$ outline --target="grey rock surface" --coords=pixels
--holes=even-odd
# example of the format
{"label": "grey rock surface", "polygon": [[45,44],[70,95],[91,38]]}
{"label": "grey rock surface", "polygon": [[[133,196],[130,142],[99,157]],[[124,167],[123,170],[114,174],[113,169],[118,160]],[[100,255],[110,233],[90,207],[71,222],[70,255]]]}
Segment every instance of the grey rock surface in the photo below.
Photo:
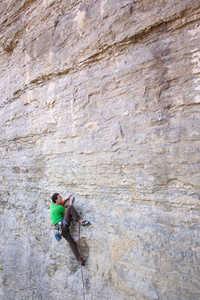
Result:
{"label": "grey rock surface", "polygon": [[[87,261],[84,271],[87,300],[107,299],[122,300],[137,299],[200,300],[199,267],[200,242],[199,235],[199,193],[200,111],[200,2],[196,0],[171,1],[157,0],[98,0],[94,1],[66,0],[5,0],[0,2],[0,117],[1,132],[0,147],[0,259],[3,263],[3,269],[0,273],[0,300],[44,300],[83,299],[81,270],[65,240],[56,242],[49,214],[52,193],[57,192],[64,196],[70,191],[76,197],[74,205],[82,217],[91,221],[91,227],[81,228],[81,250]],[[73,224],[71,231],[74,238],[78,243],[78,224]]]}

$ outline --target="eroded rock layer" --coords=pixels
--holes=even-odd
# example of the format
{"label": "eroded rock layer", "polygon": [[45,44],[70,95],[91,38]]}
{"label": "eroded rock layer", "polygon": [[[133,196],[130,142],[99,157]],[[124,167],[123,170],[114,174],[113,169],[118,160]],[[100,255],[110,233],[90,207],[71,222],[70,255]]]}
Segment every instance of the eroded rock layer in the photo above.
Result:
{"label": "eroded rock layer", "polygon": [[[83,255],[87,260],[84,272],[87,300],[108,299],[137,299],[196,300],[200,298],[199,275],[199,195],[200,77],[200,4],[198,0],[171,1],[147,0],[98,0],[94,1],[52,0],[5,0],[0,2],[0,119],[1,129],[0,152],[0,195],[0,258],[3,262],[3,269],[0,273],[1,281],[0,299],[13,300],[31,299],[45,300],[82,299],[81,270],[65,240],[56,243],[49,215],[52,193],[57,192],[64,196],[71,191],[76,197],[75,206],[84,218],[89,219],[93,225],[81,230],[81,247]],[[72,230],[73,237],[78,241],[78,225],[74,224]]]}

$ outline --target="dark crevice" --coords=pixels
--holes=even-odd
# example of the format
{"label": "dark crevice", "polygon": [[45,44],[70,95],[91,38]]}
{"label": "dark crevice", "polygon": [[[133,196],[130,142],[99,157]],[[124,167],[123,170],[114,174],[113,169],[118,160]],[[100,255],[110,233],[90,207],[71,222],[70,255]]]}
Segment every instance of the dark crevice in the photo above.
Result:
{"label": "dark crevice", "polygon": [[35,2],[37,2],[37,0],[28,0],[28,2],[27,0],[19,10],[19,14],[20,13],[22,12]]}

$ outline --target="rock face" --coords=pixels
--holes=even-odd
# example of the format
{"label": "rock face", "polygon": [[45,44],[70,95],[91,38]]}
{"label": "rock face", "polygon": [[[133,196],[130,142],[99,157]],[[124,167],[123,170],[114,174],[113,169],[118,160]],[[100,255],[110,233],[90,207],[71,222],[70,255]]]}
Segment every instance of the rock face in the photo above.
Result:
{"label": "rock face", "polygon": [[[25,299],[44,300],[83,299],[81,271],[66,241],[56,242],[49,215],[52,193],[57,192],[64,196],[71,191],[76,197],[75,206],[84,218],[89,219],[93,225],[81,229],[81,250],[87,261],[84,271],[87,300],[108,299],[137,299],[200,300],[199,271],[199,195],[200,77],[200,0],[167,1],[151,0],[98,0],[94,1],[66,0],[5,0],[0,2],[0,68],[0,119],[1,129],[0,152],[1,157],[0,206],[0,260],[4,264],[1,272],[0,298],[4,300],[20,300]],[[78,225],[74,224],[71,231],[74,238],[78,241]]]}

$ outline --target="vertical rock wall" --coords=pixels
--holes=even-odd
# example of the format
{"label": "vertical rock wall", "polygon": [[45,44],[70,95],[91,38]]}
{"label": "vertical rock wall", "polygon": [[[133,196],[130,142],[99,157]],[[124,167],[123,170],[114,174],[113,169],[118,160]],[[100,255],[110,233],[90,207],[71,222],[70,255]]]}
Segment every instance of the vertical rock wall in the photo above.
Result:
{"label": "vertical rock wall", "polygon": [[[137,299],[196,300],[200,298],[198,254],[199,256],[199,146],[200,124],[199,120],[200,86],[200,1],[188,0],[179,1],[117,0],[78,1],[68,0],[5,0],[0,2],[0,121],[1,129],[0,152],[1,161],[0,168],[0,258],[3,262],[3,272],[1,272],[0,298],[4,300],[20,300],[24,299],[45,300],[82,299],[82,286],[80,269],[65,241],[55,242],[49,215],[51,193],[58,192],[65,196],[68,191],[76,195],[75,206],[82,216],[91,221],[92,226],[80,230],[82,252],[87,261],[84,271],[87,300],[108,299]],[[74,238],[78,240],[78,225],[74,224],[72,230]]]}

